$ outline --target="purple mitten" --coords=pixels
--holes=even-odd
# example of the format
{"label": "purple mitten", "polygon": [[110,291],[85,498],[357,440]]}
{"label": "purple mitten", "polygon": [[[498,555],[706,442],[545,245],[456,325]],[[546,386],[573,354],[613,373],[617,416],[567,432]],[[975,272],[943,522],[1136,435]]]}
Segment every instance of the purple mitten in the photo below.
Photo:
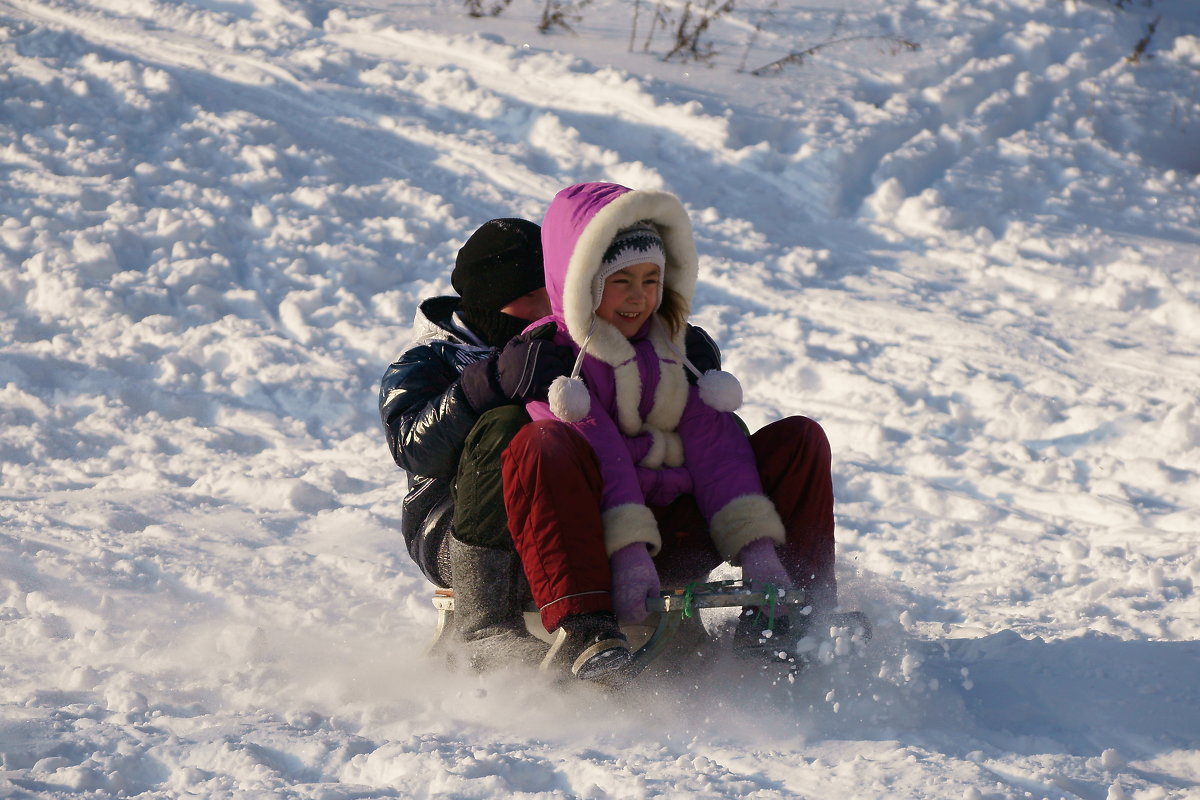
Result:
{"label": "purple mitten", "polygon": [[738,559],[741,565],[743,581],[753,583],[760,587],[768,583],[780,588],[792,587],[792,582],[778,556],[774,542],[767,538],[760,538],[753,541],[743,547],[738,554]]}
{"label": "purple mitten", "polygon": [[646,600],[659,596],[661,589],[659,576],[645,544],[641,542],[634,542],[614,552],[610,558],[612,578],[612,595],[613,609],[621,623],[640,623],[647,615]]}

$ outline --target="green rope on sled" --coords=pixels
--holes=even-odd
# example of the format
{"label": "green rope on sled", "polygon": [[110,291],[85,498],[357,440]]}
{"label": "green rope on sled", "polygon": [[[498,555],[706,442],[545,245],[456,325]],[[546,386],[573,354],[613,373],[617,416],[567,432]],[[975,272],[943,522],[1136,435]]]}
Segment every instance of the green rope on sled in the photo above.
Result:
{"label": "green rope on sled", "polygon": [[683,605],[682,614],[684,618],[691,618],[696,613],[696,609],[694,605],[694,597],[696,589],[709,590],[717,588],[731,586],[741,582],[737,580],[724,580],[716,582],[711,582],[697,581],[689,583],[685,588],[683,595]]}
{"label": "green rope on sled", "polygon": [[767,600],[769,610],[767,626],[767,630],[773,632],[774,626],[776,619],[776,611],[779,595],[779,589],[773,584],[767,583],[764,593]]}
{"label": "green rope on sled", "polygon": [[695,588],[699,585],[704,585],[700,582],[691,582],[685,588],[683,596],[683,611],[682,613],[684,618],[690,618],[694,615],[695,611],[693,604]]}
{"label": "green rope on sled", "polygon": [[[696,614],[695,599],[695,593],[697,589],[710,590],[722,587],[726,587],[741,583],[739,580],[724,580],[717,582],[707,582],[697,581],[689,583],[684,589],[682,615],[684,619],[689,619]],[[781,590],[773,584],[767,583],[763,591],[768,608],[766,630],[773,632],[777,614],[777,608]],[[762,610],[759,606],[757,614],[762,615]]]}

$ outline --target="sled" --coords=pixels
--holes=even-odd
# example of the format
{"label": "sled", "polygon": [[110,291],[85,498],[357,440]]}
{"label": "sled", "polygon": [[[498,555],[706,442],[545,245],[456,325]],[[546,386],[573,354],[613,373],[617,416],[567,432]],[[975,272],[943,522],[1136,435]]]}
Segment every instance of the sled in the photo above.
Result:
{"label": "sled", "polygon": [[[806,604],[804,593],[797,589],[781,592],[770,586],[760,590],[737,581],[719,581],[693,584],[685,588],[664,591],[659,597],[647,601],[647,610],[651,614],[643,624],[622,627],[631,643],[642,641],[633,651],[631,663],[624,673],[631,678],[641,673],[665,651],[682,626],[702,609],[758,607],[763,614],[786,616],[792,614],[804,617]],[[444,653],[453,637],[454,594],[452,589],[437,588],[432,602],[438,613],[436,630],[428,651],[431,655]],[[871,637],[871,626],[865,615],[859,612],[840,612],[820,616],[819,621],[823,627],[851,629],[863,642]],[[524,613],[526,627],[531,634],[553,645],[558,638],[565,636],[565,631],[548,632],[542,625],[536,608],[529,606]],[[794,659],[781,652],[777,661],[794,663]],[[540,668],[548,669],[544,662]]]}

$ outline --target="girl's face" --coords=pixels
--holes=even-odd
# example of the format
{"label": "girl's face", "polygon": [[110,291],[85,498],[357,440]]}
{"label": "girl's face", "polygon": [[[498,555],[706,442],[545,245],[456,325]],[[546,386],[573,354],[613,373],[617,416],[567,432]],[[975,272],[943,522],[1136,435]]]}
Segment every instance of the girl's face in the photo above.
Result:
{"label": "girl's face", "polygon": [[657,307],[660,288],[660,269],[657,264],[647,262],[626,267],[608,276],[605,280],[601,302],[595,313],[600,318],[612,324],[627,338],[634,336]]}

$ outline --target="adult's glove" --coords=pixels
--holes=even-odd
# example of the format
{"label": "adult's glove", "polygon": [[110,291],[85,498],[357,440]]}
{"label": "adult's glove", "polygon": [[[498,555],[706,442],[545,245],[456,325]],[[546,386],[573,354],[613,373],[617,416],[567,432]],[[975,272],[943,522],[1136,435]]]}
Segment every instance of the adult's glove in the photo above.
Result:
{"label": "adult's glove", "polygon": [[646,600],[658,597],[661,591],[659,576],[645,544],[641,542],[634,542],[614,552],[610,558],[612,578],[612,599],[613,609],[620,623],[638,624],[648,615]]}
{"label": "adult's glove", "polygon": [[570,348],[550,341],[556,330],[555,324],[551,322],[513,338],[497,353],[465,367],[461,374],[460,383],[470,405],[478,414],[511,402],[524,402],[531,399],[545,399],[550,383],[558,376],[568,374],[573,364],[573,354]]}
{"label": "adult's glove", "polygon": [[569,374],[573,365],[573,353],[569,347],[554,343],[551,339],[557,329],[554,323],[548,323],[533,330],[522,334],[507,343],[497,358],[496,370],[501,390],[507,397],[517,401],[546,399],[549,387],[555,378]]}

